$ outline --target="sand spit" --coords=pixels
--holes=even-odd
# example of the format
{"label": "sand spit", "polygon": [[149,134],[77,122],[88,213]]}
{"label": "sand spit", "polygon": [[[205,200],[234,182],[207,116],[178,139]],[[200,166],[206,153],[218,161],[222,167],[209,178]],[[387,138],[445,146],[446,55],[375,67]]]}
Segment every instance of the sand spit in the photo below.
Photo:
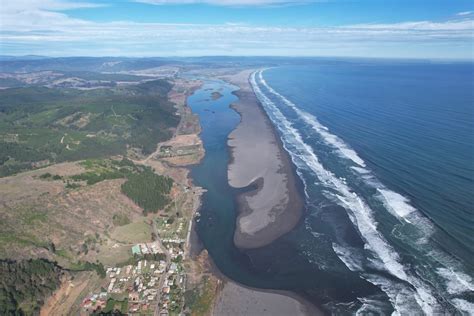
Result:
{"label": "sand spit", "polygon": [[248,315],[269,316],[308,315],[323,315],[323,313],[308,303],[296,298],[291,297],[287,295],[273,292],[259,291],[231,282],[227,281],[224,285],[217,298],[213,310],[212,316],[225,316],[229,315],[238,316],[250,316]]}
{"label": "sand spit", "polygon": [[297,224],[302,214],[303,202],[296,186],[296,176],[291,164],[290,158],[284,149],[269,119],[260,105],[254,93],[248,80],[252,70],[245,70],[233,75],[224,76],[221,78],[241,88],[234,93],[238,96],[239,101],[231,106],[241,115],[241,122],[233,132],[229,135],[228,144],[231,149],[232,161],[229,165],[228,172],[229,184],[236,188],[243,188],[253,184],[256,188],[240,195],[238,199],[239,205],[239,213],[234,241],[238,248],[257,248],[268,244],[289,231]]}

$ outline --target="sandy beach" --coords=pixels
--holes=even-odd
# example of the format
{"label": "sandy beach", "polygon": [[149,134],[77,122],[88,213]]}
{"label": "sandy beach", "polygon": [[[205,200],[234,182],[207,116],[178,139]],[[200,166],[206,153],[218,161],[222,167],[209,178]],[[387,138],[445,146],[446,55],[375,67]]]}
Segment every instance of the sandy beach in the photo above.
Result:
{"label": "sandy beach", "polygon": [[212,316],[225,316],[229,315],[238,316],[278,316],[299,315],[310,316],[323,315],[323,313],[311,304],[302,300],[302,299],[290,296],[285,291],[280,294],[276,291],[265,291],[255,290],[230,281],[225,281],[216,300],[213,310]]}
{"label": "sandy beach", "polygon": [[192,255],[193,261],[201,264],[201,272],[217,280],[217,284],[211,309],[209,314],[213,316],[296,316],[319,316],[325,314],[319,307],[297,294],[287,291],[258,289],[246,286],[232,280],[222,274],[208,254],[206,250],[201,252],[202,248],[198,241],[192,244],[194,249]]}
{"label": "sandy beach", "polygon": [[235,188],[245,188],[252,184],[255,188],[240,195],[238,199],[239,211],[236,230],[234,236],[234,241],[237,247],[245,249],[261,247],[268,244],[289,231],[298,223],[303,211],[303,201],[297,189],[296,176],[291,164],[290,158],[284,149],[270,121],[258,101],[248,80],[252,70],[245,70],[236,74],[223,76],[221,78],[239,87],[235,93],[240,100],[231,106],[241,115],[241,122],[233,132],[229,135],[228,144],[231,150],[232,161],[229,165],[228,172],[229,184]]}

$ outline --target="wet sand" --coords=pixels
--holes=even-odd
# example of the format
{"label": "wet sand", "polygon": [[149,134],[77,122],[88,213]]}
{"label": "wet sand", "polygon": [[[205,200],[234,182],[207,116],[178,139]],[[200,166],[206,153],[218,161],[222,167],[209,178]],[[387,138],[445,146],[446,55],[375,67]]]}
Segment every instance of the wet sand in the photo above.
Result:
{"label": "wet sand", "polygon": [[252,185],[256,187],[242,194],[238,198],[239,213],[234,238],[235,245],[240,248],[247,249],[265,246],[292,229],[298,222],[301,217],[303,209],[303,201],[297,186],[297,179],[287,152],[283,148],[281,142],[269,119],[259,103],[248,80],[252,70],[245,70],[236,74],[223,76],[221,78],[241,88],[235,94],[240,100],[231,106],[241,115],[241,122],[233,132],[229,135],[228,144],[231,150],[232,160],[229,165],[228,172],[229,184],[235,188],[244,188]]}
{"label": "wet sand", "polygon": [[213,310],[212,316],[225,316],[229,315],[236,316],[269,316],[308,315],[315,316],[324,314],[312,305],[306,302],[301,299],[290,296],[287,293],[281,294],[271,291],[259,291],[231,282],[225,282],[216,300]]}
{"label": "wet sand", "polygon": [[[211,258],[205,253],[206,263],[206,271],[219,280],[217,293],[213,303],[211,315],[214,316],[321,316],[326,314],[319,307],[297,294],[289,291],[277,290],[259,289],[246,286],[236,282],[230,279],[220,272]],[[196,248],[200,246],[196,245]]]}

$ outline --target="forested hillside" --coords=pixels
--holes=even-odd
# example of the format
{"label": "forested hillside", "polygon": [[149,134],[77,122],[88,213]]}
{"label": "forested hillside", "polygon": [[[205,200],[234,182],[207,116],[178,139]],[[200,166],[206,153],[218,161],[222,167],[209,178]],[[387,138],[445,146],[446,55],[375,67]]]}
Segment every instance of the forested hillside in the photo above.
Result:
{"label": "forested hillside", "polygon": [[53,163],[91,158],[99,158],[117,154],[125,154],[128,148],[135,148],[144,155],[154,151],[158,142],[169,138],[179,121],[172,103],[168,102],[167,95],[171,88],[171,84],[164,80],[156,80],[130,86],[88,90],[51,88],[36,86],[0,90],[0,177],[37,167]]}
{"label": "forested hillside", "polygon": [[64,272],[55,264],[46,260],[38,259],[33,260],[15,261],[0,260],[0,315],[39,315],[39,311],[44,302],[54,291],[59,286],[61,275]]}

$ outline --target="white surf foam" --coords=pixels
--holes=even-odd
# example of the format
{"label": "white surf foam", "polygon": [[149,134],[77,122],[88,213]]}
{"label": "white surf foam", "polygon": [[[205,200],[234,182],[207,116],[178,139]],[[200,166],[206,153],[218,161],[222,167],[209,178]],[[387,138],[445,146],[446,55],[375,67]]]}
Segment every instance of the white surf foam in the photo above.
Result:
{"label": "white surf foam", "polygon": [[[290,143],[297,148],[297,151],[289,151],[291,156],[299,156],[314,173],[325,187],[330,188],[334,193],[337,203],[346,209],[351,220],[360,233],[365,242],[365,247],[383,262],[386,271],[402,281],[404,290],[415,299],[417,304],[425,313],[432,314],[441,308],[428,286],[414,276],[407,273],[399,260],[399,256],[378,231],[376,222],[369,206],[342,181],[331,172],[323,167],[313,150],[308,144],[303,141],[302,137],[292,124],[275,105],[261,90],[256,81],[256,74],[252,73],[251,81],[254,91],[275,124],[282,134],[283,143]],[[390,289],[390,284],[374,283],[382,288],[386,292],[395,308],[400,310],[403,303],[398,300],[400,289]],[[377,280],[368,280],[372,282],[377,282]]]}
{"label": "white surf foam", "polygon": [[336,243],[332,243],[332,247],[334,251],[341,259],[344,263],[351,271],[355,271],[362,272],[363,270],[363,265],[362,261],[363,259],[358,255],[349,247],[344,247]]}
{"label": "white surf foam", "polygon": [[436,269],[440,275],[443,276],[446,282],[447,291],[451,294],[460,294],[464,292],[474,292],[474,288],[473,279],[469,275],[455,271],[451,269],[445,268]]}
{"label": "white surf foam", "polygon": [[417,210],[409,204],[409,200],[405,197],[393,191],[383,188],[378,188],[377,190],[380,194],[381,198],[383,201],[386,208],[389,212],[393,214],[395,213],[397,217],[405,218],[408,221],[406,217],[413,212]]}
{"label": "white surf foam", "polygon": [[362,306],[357,310],[355,314],[356,316],[375,315],[384,315],[384,307],[385,307],[379,300],[370,298],[371,297],[361,297],[357,299],[362,303]]}
{"label": "white surf foam", "polygon": [[459,310],[463,311],[463,315],[474,315],[474,304],[465,300],[457,298],[456,298],[452,300],[453,305]]}
{"label": "white surf foam", "polygon": [[462,311],[474,314],[473,304],[457,297],[466,293],[474,292],[474,279],[469,275],[463,272],[463,268],[461,264],[457,259],[438,250],[433,249],[427,254],[432,258],[445,267],[441,268],[437,268],[436,271],[439,276],[444,280],[444,286],[446,290],[450,295],[447,299],[453,306]]}
{"label": "white surf foam", "polygon": [[[263,70],[258,72],[259,79],[263,86],[271,93],[280,99],[285,104],[294,110],[304,122],[313,128],[322,138],[326,144],[336,149],[340,156],[350,160],[358,165],[351,168],[360,174],[365,175],[366,182],[376,188],[380,193],[379,198],[384,204],[386,208],[391,214],[397,218],[409,221],[406,216],[417,210],[410,204],[410,200],[400,194],[388,189],[373,176],[370,170],[366,168],[366,165],[362,158],[347,144],[337,136],[329,132],[329,129],[318,121],[316,117],[299,108],[291,101],[268,85],[268,84],[263,77]],[[422,216],[419,213],[417,217]]]}
{"label": "white surf foam", "polygon": [[345,142],[335,135],[330,133],[327,127],[319,123],[319,121],[312,115],[303,110],[299,109],[295,104],[269,86],[264,79],[262,75],[263,71],[259,71],[259,79],[262,84],[273,94],[281,99],[284,103],[290,107],[308,124],[317,132],[322,136],[324,141],[329,145],[336,149],[342,157],[344,157],[352,161],[361,167],[365,167],[365,163],[362,158],[360,158],[356,152],[351,148]]}
{"label": "white surf foam", "polygon": [[[412,206],[410,200],[402,195],[386,188],[373,174],[365,165],[362,165],[352,158],[359,156],[354,152],[356,156],[350,154],[346,151],[340,151],[340,155],[344,156],[357,164],[357,165],[350,167],[364,179],[365,183],[377,189],[378,194],[376,197],[382,202],[384,206],[394,217],[402,219],[411,224],[415,224],[417,228],[422,234],[414,242],[418,244],[426,244],[434,231],[434,227],[430,220],[421,214],[416,208]],[[454,295],[459,294],[468,290],[472,291],[474,287],[472,278],[462,272],[463,268],[459,261],[439,250],[433,248],[428,254],[432,259],[441,265],[449,268],[443,268],[435,269],[438,275],[446,281],[448,293]],[[313,123],[319,129],[312,128],[318,132],[329,133],[329,129],[319,123],[314,116],[314,121],[310,121],[311,115],[296,108],[296,105],[277,92],[266,83],[260,70],[258,74],[262,81],[262,85],[271,93],[279,98],[290,107],[299,111],[294,111],[304,119],[304,114],[307,114],[305,122],[309,124]],[[457,298],[455,303],[453,296],[445,298],[462,311],[467,305],[462,302],[473,305],[472,304]],[[375,267],[379,267],[385,264],[369,259]],[[326,138],[320,133],[323,139],[334,140],[333,137]],[[371,281],[375,284],[382,281]],[[343,142],[341,139],[337,138],[337,141]],[[343,178],[343,185],[347,185]],[[333,142],[332,146],[339,143]],[[351,150],[350,146],[344,145]],[[370,275],[365,277],[369,279]],[[342,252],[338,253],[342,256]],[[402,308],[399,305],[398,309]],[[383,286],[387,289],[387,286]]]}
{"label": "white surf foam", "polygon": [[361,174],[368,174],[371,172],[368,169],[355,166],[350,167],[357,172]]}

